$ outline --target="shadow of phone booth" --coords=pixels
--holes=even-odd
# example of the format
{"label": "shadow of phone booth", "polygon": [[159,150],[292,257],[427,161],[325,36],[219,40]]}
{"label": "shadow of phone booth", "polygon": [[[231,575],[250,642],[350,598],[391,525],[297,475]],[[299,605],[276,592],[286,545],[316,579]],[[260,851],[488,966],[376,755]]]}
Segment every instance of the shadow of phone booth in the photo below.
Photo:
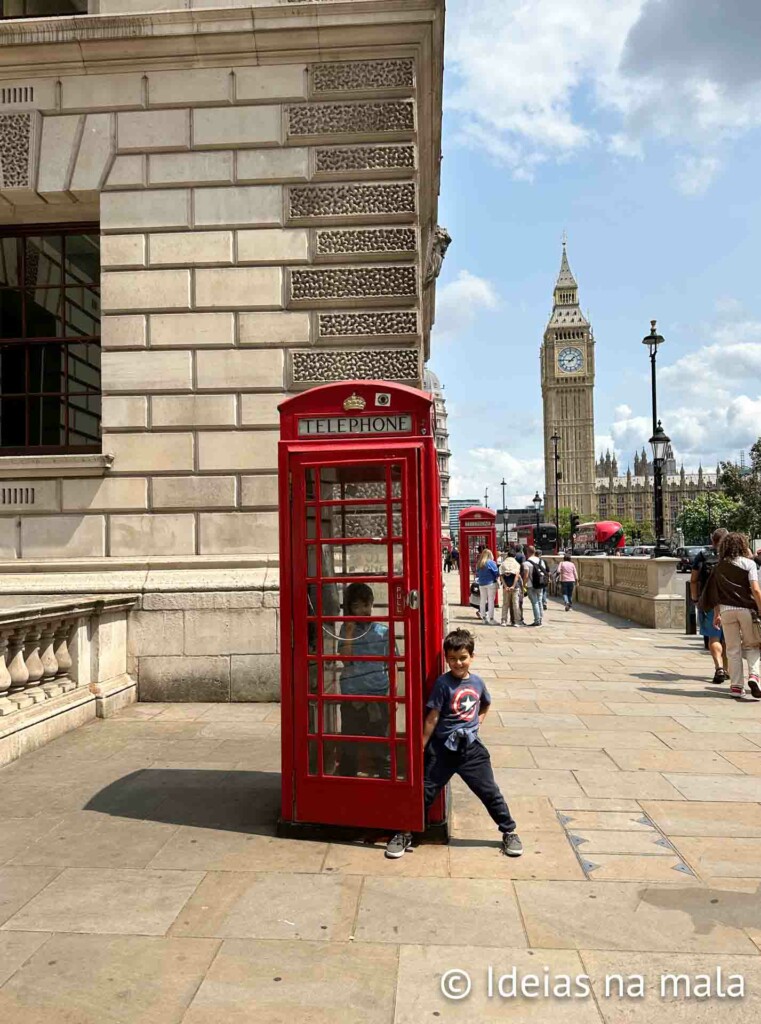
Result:
{"label": "shadow of phone booth", "polygon": [[497,514],[495,510],[479,506],[472,506],[460,511],[459,516],[460,584],[460,605],[468,606],[470,602],[470,588],[475,578],[476,566],[480,548],[490,548],[496,559],[497,549],[496,522]]}
{"label": "shadow of phone booth", "polygon": [[[304,836],[356,835],[356,831],[424,831],[422,727],[425,699],[443,667],[443,585],[440,546],[440,490],[435,441],[435,413],[431,395],[405,386],[373,381],[353,381],[314,388],[282,403],[279,453],[282,733],[282,803],[278,834]],[[443,794],[429,813],[428,837],[441,842],[448,838],[445,801]]]}

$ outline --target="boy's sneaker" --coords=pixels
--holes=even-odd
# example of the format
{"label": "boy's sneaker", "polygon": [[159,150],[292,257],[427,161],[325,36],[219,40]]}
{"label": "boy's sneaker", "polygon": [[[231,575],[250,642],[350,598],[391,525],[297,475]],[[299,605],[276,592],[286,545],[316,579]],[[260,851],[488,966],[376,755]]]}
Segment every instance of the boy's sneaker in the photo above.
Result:
{"label": "boy's sneaker", "polygon": [[743,685],[730,685],[729,690],[730,695],[737,697],[742,697],[744,690]]}
{"label": "boy's sneaker", "polygon": [[402,857],[406,851],[412,847],[412,834],[408,832],[394,834],[387,844],[385,852],[385,857],[394,859]]}
{"label": "boy's sneaker", "polygon": [[502,839],[502,851],[504,855],[511,857],[517,857],[523,855],[523,845],[518,835],[514,832],[504,833]]}
{"label": "boy's sneaker", "polygon": [[759,678],[754,675],[750,675],[748,681],[748,687],[753,697],[757,699],[761,699],[761,687],[759,684]]}
{"label": "boy's sneaker", "polygon": [[728,675],[723,668],[717,668],[714,676],[712,680],[713,684],[722,684],[727,681]]}

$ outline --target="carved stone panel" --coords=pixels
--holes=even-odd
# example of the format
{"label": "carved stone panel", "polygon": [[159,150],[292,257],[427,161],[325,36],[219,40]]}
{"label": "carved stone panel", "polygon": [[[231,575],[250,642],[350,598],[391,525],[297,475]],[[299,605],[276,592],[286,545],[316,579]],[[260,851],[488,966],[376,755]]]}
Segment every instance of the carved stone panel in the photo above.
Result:
{"label": "carved stone panel", "polygon": [[323,177],[366,176],[370,174],[377,177],[388,176],[397,176],[414,171],[416,164],[416,154],[414,144],[400,144],[344,146],[331,146],[319,147],[314,150],[315,175]]}
{"label": "carved stone panel", "polygon": [[34,158],[36,151],[35,141],[38,128],[39,114],[31,111],[14,113],[0,113],[0,189],[29,189],[34,187],[34,179],[35,173]]}
{"label": "carved stone panel", "polygon": [[289,190],[289,216],[292,221],[307,221],[314,219],[349,217],[354,219],[375,218],[394,218],[410,220],[416,212],[416,186],[413,182],[350,185],[292,186]]}
{"label": "carved stone panel", "polygon": [[319,269],[314,268],[291,270],[289,276],[290,288],[289,301],[290,305],[313,307],[326,304],[355,304],[369,300],[382,304],[404,304],[414,301],[418,292],[416,266],[403,265],[346,267]]}
{"label": "carved stone panel", "polygon": [[414,228],[399,227],[395,228],[325,229],[316,231],[316,259],[339,259],[344,256],[359,257],[383,257],[388,258],[390,254],[413,255],[417,249],[417,236]]}
{"label": "carved stone panel", "polygon": [[414,311],[395,311],[368,312],[325,313],[318,315],[319,334],[320,338],[363,338],[367,337],[380,338],[385,337],[397,339],[417,335],[419,331],[418,314]]}
{"label": "carved stone panel", "polygon": [[312,91],[316,94],[354,92],[373,90],[404,89],[413,89],[415,85],[415,67],[413,58],[327,63],[317,64],[311,68]]}
{"label": "carved stone panel", "polygon": [[420,359],[418,349],[409,349],[316,350],[308,351],[293,351],[292,356],[292,384],[297,385],[309,385],[334,381],[358,379],[374,379],[407,382],[417,382],[420,377]]}
{"label": "carved stone panel", "polygon": [[388,100],[350,103],[315,103],[288,105],[287,109],[288,136],[295,137],[344,135],[407,134],[415,131],[415,110],[413,100]]}

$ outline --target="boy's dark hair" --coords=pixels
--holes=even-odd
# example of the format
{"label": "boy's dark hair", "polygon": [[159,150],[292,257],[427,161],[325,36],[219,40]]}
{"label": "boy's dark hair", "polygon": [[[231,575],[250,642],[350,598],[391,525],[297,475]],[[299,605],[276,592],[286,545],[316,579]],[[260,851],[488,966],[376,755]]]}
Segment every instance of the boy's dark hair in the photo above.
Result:
{"label": "boy's dark hair", "polygon": [[359,582],[354,582],[347,587],[344,597],[344,604],[347,614],[350,614],[350,610],[353,604],[358,601],[364,604],[370,603],[372,605],[374,602],[374,593],[371,587],[367,584]]}
{"label": "boy's dark hair", "polygon": [[459,628],[449,633],[444,640],[443,648],[445,654],[465,648],[472,657],[475,649],[475,644],[473,635],[466,629]]}

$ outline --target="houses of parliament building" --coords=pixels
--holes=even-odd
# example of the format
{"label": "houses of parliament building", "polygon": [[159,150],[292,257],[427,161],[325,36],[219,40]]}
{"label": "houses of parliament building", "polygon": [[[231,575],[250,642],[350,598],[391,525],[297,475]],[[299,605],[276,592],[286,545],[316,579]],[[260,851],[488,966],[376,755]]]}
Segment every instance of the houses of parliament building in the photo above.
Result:
{"label": "houses of parliament building", "polygon": [[[555,516],[555,443],[558,455],[558,501],[560,507],[570,508],[584,519],[630,519],[638,523],[653,522],[653,467],[644,448],[621,475],[616,457],[608,452],[596,459],[594,419],[595,347],[594,331],[579,305],[578,286],[570,267],[564,241],[560,270],[553,293],[553,309],[544,335],[540,356],[543,405],[546,515],[549,520]],[[683,465],[678,469],[670,446],[664,466],[664,519],[667,536],[674,536],[676,529],[675,521],[685,502],[717,487],[718,470],[686,472]]]}

